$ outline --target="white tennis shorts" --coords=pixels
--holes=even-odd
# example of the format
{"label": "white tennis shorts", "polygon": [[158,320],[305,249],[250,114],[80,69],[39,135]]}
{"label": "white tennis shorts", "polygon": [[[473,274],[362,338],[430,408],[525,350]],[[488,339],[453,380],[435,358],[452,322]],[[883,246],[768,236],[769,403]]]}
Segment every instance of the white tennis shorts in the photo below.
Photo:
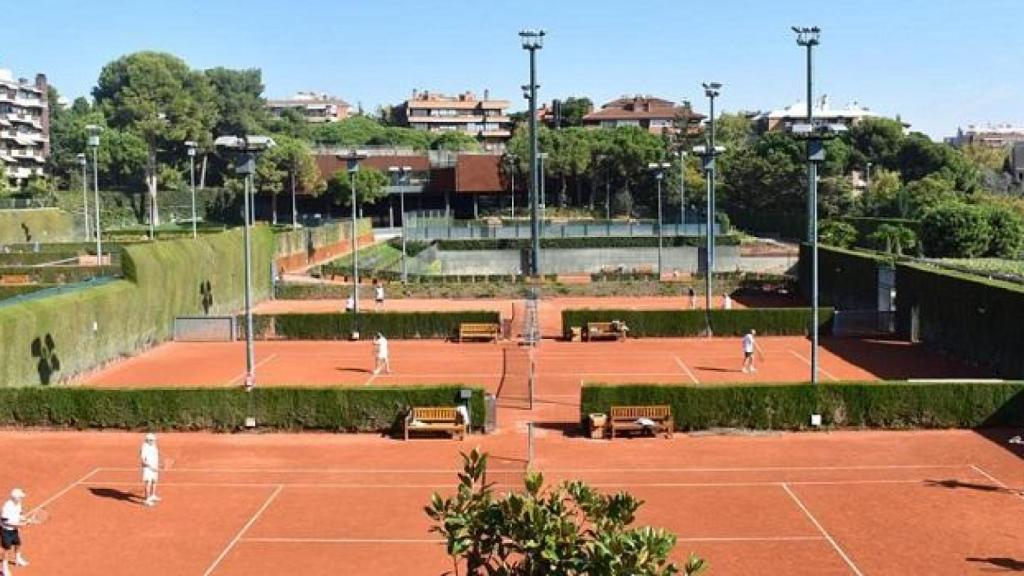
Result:
{"label": "white tennis shorts", "polygon": [[142,478],[143,482],[156,482],[158,479],[158,471],[151,469],[145,466],[142,471]]}

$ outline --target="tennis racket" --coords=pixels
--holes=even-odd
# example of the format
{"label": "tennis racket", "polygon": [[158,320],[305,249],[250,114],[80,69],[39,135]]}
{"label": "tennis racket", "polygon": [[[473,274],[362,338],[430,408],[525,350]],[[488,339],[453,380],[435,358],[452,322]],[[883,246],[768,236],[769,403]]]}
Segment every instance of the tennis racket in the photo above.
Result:
{"label": "tennis racket", "polygon": [[25,525],[40,525],[46,523],[50,518],[50,512],[44,508],[39,508],[31,513],[22,520]]}
{"label": "tennis racket", "polygon": [[1008,443],[1013,444],[1024,444],[1024,438],[1021,437],[1023,436],[1018,435],[1013,437],[1008,440]]}

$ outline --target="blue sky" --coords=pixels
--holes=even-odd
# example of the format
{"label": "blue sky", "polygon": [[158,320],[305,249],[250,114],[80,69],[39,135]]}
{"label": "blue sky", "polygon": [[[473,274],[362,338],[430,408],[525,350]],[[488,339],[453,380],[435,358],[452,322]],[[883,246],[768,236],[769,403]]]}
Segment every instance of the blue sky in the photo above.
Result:
{"label": "blue sky", "polygon": [[538,60],[542,99],[585,93],[599,103],[627,93],[648,93],[672,99],[690,98],[703,110],[700,81],[717,80],[725,85],[719,106],[729,111],[782,107],[803,97],[805,57],[794,41],[790,25],[818,25],[823,29],[822,44],[816,52],[816,93],[827,92],[838,105],[854,99],[884,114],[897,115],[935,138],[953,134],[959,124],[1001,122],[1024,124],[1024,74],[1020,65],[1024,36],[1019,33],[1021,0],[719,0],[711,3],[686,0],[588,1],[576,0],[462,1],[228,0],[5,0],[1,12],[5,21],[0,66],[27,78],[44,71],[61,92],[72,97],[89,93],[103,64],[123,54],[144,49],[173,52],[194,67],[261,67],[268,96],[285,96],[302,89],[326,90],[372,111],[379,103],[398,103],[415,88],[452,92],[468,89],[510,99],[514,110],[524,107],[519,86],[527,81],[527,60],[515,33],[522,27],[544,27],[550,34]]}

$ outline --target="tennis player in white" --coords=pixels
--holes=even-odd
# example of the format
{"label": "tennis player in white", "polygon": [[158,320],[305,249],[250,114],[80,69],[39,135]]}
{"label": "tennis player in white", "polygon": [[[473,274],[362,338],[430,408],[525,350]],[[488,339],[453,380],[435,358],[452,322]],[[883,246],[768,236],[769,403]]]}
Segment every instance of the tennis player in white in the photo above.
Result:
{"label": "tennis player in white", "polygon": [[156,443],[156,436],[152,433],[148,433],[145,437],[145,439],[140,450],[140,460],[142,471],[142,478],[145,496],[143,504],[147,506],[153,506],[161,499],[157,494],[157,485],[159,477],[159,450]]}
{"label": "tennis player in white", "polygon": [[0,543],[3,549],[2,568],[3,576],[9,576],[9,551],[13,550],[15,555],[15,565],[20,566],[28,566],[28,561],[20,554],[21,542],[19,528],[23,523],[22,506],[25,496],[25,492],[19,488],[13,488],[9,499],[5,502],[0,510]]}
{"label": "tennis player in white", "polygon": [[388,340],[379,332],[374,340],[375,354],[375,367],[372,374],[377,375],[383,368],[387,374],[391,373],[389,358]]}
{"label": "tennis player in white", "polygon": [[756,351],[763,361],[763,351],[755,339],[756,334],[756,330],[752,329],[742,338],[742,346],[744,355],[742,371],[745,373],[752,373],[757,371],[754,362],[754,353]]}

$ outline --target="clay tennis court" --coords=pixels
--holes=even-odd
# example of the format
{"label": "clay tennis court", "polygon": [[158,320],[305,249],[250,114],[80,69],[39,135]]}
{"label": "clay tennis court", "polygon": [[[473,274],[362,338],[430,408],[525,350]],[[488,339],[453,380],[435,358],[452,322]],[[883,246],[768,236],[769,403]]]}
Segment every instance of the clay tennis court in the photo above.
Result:
{"label": "clay tennis court", "polygon": [[[513,429],[489,436],[471,436],[464,442],[428,439],[405,442],[370,435],[282,434],[252,435],[162,434],[159,441],[164,458],[175,458],[174,467],[162,474],[162,501],[155,509],[139,505],[137,457],[141,433],[0,432],[0,449],[5,455],[0,484],[26,488],[29,508],[43,503],[52,516],[45,525],[24,528],[25,552],[33,565],[14,573],[136,575],[232,575],[441,574],[452,568],[422,509],[433,491],[451,492],[461,451],[478,445],[492,454],[500,490],[514,488],[526,454],[523,436]],[[569,438],[556,431],[540,429],[535,440],[533,466],[552,479],[581,478],[607,491],[627,489],[646,501],[637,521],[670,529],[679,536],[675,559],[694,551],[709,560],[712,575],[786,574],[793,575],[963,575],[1019,570],[1024,558],[1024,540],[1018,536],[1024,501],[1016,491],[1024,474],[1019,454],[1007,451],[1006,432],[990,439],[969,431],[907,432],[848,432],[746,436],[688,436],[610,441]]]}

